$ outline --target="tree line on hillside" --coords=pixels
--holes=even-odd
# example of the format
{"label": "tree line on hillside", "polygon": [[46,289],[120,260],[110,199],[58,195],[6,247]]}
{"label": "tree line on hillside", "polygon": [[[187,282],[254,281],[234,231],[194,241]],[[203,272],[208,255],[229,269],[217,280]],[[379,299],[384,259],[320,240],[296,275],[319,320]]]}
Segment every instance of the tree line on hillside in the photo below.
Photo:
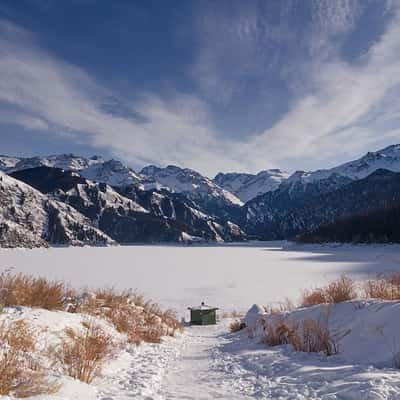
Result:
{"label": "tree line on hillside", "polygon": [[297,236],[296,241],[300,243],[326,243],[331,242],[354,243],[400,243],[400,205],[392,207],[372,210],[356,215],[348,216],[339,218],[333,223],[320,226],[312,231],[305,232]]}

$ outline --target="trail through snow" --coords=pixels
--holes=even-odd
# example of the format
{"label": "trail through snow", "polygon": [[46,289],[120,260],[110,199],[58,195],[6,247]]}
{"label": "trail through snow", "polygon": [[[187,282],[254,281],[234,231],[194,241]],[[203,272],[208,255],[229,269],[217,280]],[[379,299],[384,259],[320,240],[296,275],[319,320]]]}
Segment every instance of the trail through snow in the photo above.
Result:
{"label": "trail through snow", "polygon": [[296,353],[287,346],[268,347],[257,339],[248,338],[246,332],[231,334],[228,330],[229,320],[223,320],[218,325],[201,327],[194,326],[186,328],[185,333],[175,339],[169,339],[160,346],[144,346],[135,353],[128,366],[116,381],[115,373],[109,381],[105,380],[99,392],[98,400],[125,400],[134,398],[144,400],[210,400],[215,399],[238,400],[258,399],[295,400],[394,400],[400,398],[400,376],[398,370],[375,368],[369,365],[353,365],[344,363],[339,357],[327,357],[316,354]]}
{"label": "trail through snow", "polygon": [[172,364],[170,369],[161,388],[161,397],[170,400],[179,400],[233,399],[246,399],[248,398],[236,390],[231,385],[231,380],[228,374],[223,370],[219,370],[216,368],[219,358],[218,350],[219,346],[226,345],[228,341],[226,337],[226,328],[222,325],[217,325],[213,326],[194,326],[187,328],[187,332],[183,339],[181,357]]}

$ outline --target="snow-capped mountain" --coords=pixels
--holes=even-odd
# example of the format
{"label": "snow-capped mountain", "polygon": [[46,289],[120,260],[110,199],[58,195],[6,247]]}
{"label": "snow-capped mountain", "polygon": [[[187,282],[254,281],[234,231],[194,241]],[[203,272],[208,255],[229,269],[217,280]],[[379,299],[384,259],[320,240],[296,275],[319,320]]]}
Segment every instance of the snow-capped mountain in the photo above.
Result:
{"label": "snow-capped mountain", "polygon": [[[327,218],[323,221],[312,217],[319,205],[325,203],[325,195],[344,189],[353,182],[364,179],[379,170],[383,170],[395,172],[400,172],[400,145],[393,145],[378,151],[368,153],[359,159],[340,165],[331,169],[319,170],[311,172],[297,171],[286,180],[282,182],[278,189],[259,196],[249,201],[244,208],[240,223],[248,233],[260,235],[264,238],[286,238],[303,230],[310,229],[309,222],[313,221],[312,229],[318,225],[316,221],[329,223],[333,221]],[[330,204],[329,211],[331,216],[338,217],[343,208],[341,199],[337,204]],[[352,200],[355,205],[363,193],[352,193]],[[382,193],[382,198],[387,202],[388,198]],[[309,208],[308,204],[314,204],[313,208]],[[334,212],[335,207],[338,213]],[[347,210],[351,210],[350,205]]]}
{"label": "snow-capped mountain", "polygon": [[93,181],[106,183],[112,186],[138,185],[144,189],[157,188],[157,184],[154,180],[146,178],[135,172],[133,169],[126,166],[117,160],[103,160],[101,157],[95,156],[87,158],[70,154],[62,154],[60,155],[54,155],[43,157],[36,157],[26,158],[20,157],[0,156],[0,170],[7,173],[43,166],[67,170],[78,171],[81,176]]}
{"label": "snow-capped mountain", "polygon": [[154,190],[146,191],[135,185],[116,187],[112,187],[104,183],[92,182],[80,176],[76,172],[42,166],[37,168],[15,171],[12,176],[34,187],[50,197],[67,204],[86,216],[93,224],[119,243],[202,240],[211,241],[223,241],[242,240],[245,236],[239,227],[231,223],[218,221],[196,209],[193,203],[182,195],[172,193],[166,190],[158,191]]}
{"label": "snow-capped mountain", "polygon": [[80,174],[87,179],[92,181],[106,183],[112,186],[120,186],[135,185],[147,190],[158,186],[156,182],[152,179],[147,178],[137,173],[132,169],[126,166],[119,161],[112,159],[113,160],[104,161],[100,163],[93,164],[86,168],[79,171]]}
{"label": "snow-capped mountain", "polygon": [[[329,224],[340,218],[389,207],[393,207],[400,204],[400,173],[393,172],[383,169],[378,169],[365,178],[358,180],[351,180],[346,184],[334,190],[324,192],[316,190],[312,193],[308,192],[303,197],[299,194],[295,197],[290,197],[287,191],[281,189],[257,198],[246,204],[247,214],[247,225],[245,225],[247,232],[265,240],[293,239],[299,233],[311,231],[322,225]],[[306,187],[311,188],[324,180],[310,183]]]}
{"label": "snow-capped mountain", "polygon": [[104,162],[102,158],[95,156],[89,158],[78,156],[71,154],[61,154],[59,155],[53,155],[42,157],[38,156],[34,157],[17,157],[2,155],[0,155],[0,170],[7,173],[15,172],[15,171],[42,166],[54,167],[69,170],[82,170],[92,165]]}
{"label": "snow-capped mountain", "polygon": [[343,176],[352,180],[357,180],[362,179],[368,176],[378,169],[384,169],[395,172],[400,172],[400,144],[396,144],[374,152],[369,152],[359,159],[345,163],[330,169],[323,169],[309,172],[301,171],[297,171],[288,178],[287,183],[298,182],[309,183],[330,178],[333,175]]}
{"label": "snow-capped mountain", "polygon": [[198,210],[193,202],[180,193],[172,193],[166,189],[143,191],[134,186],[130,187],[121,187],[117,189],[121,194],[136,201],[155,215],[170,220],[174,221],[182,226],[185,226],[185,231],[196,237],[211,241],[223,242],[224,241],[240,241],[245,240],[246,236],[239,226],[230,221],[218,220]]}
{"label": "snow-capped mountain", "polygon": [[[194,240],[219,241],[243,240],[249,233],[253,238],[274,239],[288,238],[304,230],[317,227],[319,223],[329,223],[343,212],[349,213],[362,211],[369,204],[358,190],[351,190],[352,184],[366,179],[380,170],[400,172],[400,145],[392,145],[382,150],[369,153],[359,159],[328,169],[309,172],[298,171],[290,176],[279,170],[262,171],[256,175],[235,173],[219,174],[212,180],[191,169],[170,166],[163,168],[148,166],[138,173],[116,160],[105,161],[98,157],[85,158],[68,154],[56,156],[24,158],[0,156],[0,169],[42,192],[35,191],[36,195],[17,195],[9,188],[3,188],[2,200],[3,210],[0,237],[3,243],[15,243],[19,240],[27,246],[38,245],[42,243],[110,243],[112,239],[121,243]],[[386,180],[378,174],[375,180],[366,181],[366,186],[353,186],[369,192],[376,197],[369,202],[378,207],[391,201],[390,192],[379,191],[379,186],[384,187]],[[345,195],[340,195],[342,189],[352,200],[344,209]],[[3,174],[4,180],[12,179]],[[362,204],[364,208],[357,208],[357,204]],[[15,200],[7,202],[8,197]]]}
{"label": "snow-capped mountain", "polygon": [[171,165],[164,168],[160,168],[155,166],[147,166],[141,170],[141,174],[152,178],[166,188],[174,192],[183,194],[189,199],[194,202],[197,208],[204,213],[227,220],[231,219],[233,214],[243,205],[243,202],[233,194],[217,185],[210,179],[191,169],[174,166]]}
{"label": "snow-capped mountain", "polygon": [[178,193],[185,193],[194,199],[205,196],[209,196],[223,199],[229,204],[242,206],[243,202],[231,193],[215,184],[211,179],[202,175],[198,172],[188,168],[182,168],[171,165],[164,168],[160,168],[152,165],[145,167],[141,170],[141,174],[153,178],[164,186]]}
{"label": "snow-capped mountain", "polygon": [[33,247],[46,245],[47,243],[76,245],[91,244],[110,244],[114,243],[111,238],[92,225],[90,220],[73,208],[63,203],[53,200],[30,186],[5,174],[0,171],[0,244],[4,247]]}
{"label": "snow-capped mountain", "polygon": [[288,178],[289,174],[279,169],[272,169],[268,170],[263,170],[256,174],[240,173],[219,173],[215,176],[214,181],[215,183],[224,189],[236,195],[241,201],[246,202],[257,196],[277,189],[284,180]]}

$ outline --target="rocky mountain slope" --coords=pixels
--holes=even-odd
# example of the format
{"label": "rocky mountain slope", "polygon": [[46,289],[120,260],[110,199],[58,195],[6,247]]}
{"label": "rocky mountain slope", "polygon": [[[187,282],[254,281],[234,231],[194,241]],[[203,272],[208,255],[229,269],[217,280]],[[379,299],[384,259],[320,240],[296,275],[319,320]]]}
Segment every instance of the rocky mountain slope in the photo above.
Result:
{"label": "rocky mountain slope", "polygon": [[75,172],[46,167],[40,167],[14,172],[13,176],[37,188],[51,197],[69,205],[87,217],[97,227],[119,243],[150,242],[201,240],[212,241],[224,241],[241,240],[245,237],[242,231],[232,223],[224,222],[220,223],[209,216],[198,211],[191,202],[181,195],[171,193],[167,191],[144,191],[140,187],[133,185],[114,188],[104,183],[98,183],[87,180],[81,177]]}
{"label": "rocky mountain slope", "polygon": [[91,224],[90,220],[73,208],[65,204],[49,198],[33,188],[15,179],[0,172],[0,243],[2,247],[31,247],[44,246],[48,244],[79,245],[114,244],[113,240]]}
{"label": "rocky mountain slope", "polygon": [[260,195],[277,189],[281,183],[289,177],[289,174],[278,169],[263,170],[256,174],[238,173],[234,172],[230,173],[219,173],[215,176],[214,181],[219,186],[235,195],[244,202],[246,202]]}
{"label": "rocky mountain slope", "polygon": [[400,144],[389,146],[381,150],[374,152],[369,152],[361,158],[340,165],[330,169],[323,169],[309,172],[301,171],[295,172],[288,180],[288,182],[298,182],[300,181],[305,184],[328,179],[333,175],[344,177],[353,180],[363,179],[378,169],[384,169],[396,172],[400,172]]}
{"label": "rocky mountain slope", "polygon": [[291,206],[290,202],[284,203],[284,199],[288,192],[274,193],[282,196],[281,198],[272,196],[264,197],[264,203],[257,199],[257,204],[247,203],[246,227],[248,232],[264,239],[273,239],[294,238],[297,234],[315,229],[320,225],[331,223],[340,217],[361,213],[373,209],[390,207],[400,204],[400,173],[380,169],[363,179],[357,180],[343,185],[337,189],[320,194],[316,191],[308,196],[301,196],[293,201]]}
{"label": "rocky mountain slope", "polygon": [[313,230],[302,233],[297,238],[298,243],[394,243],[400,243],[400,205],[395,206],[369,210],[360,214],[351,215],[346,217],[341,217],[329,224],[320,225]]}
{"label": "rocky mountain slope", "polygon": [[61,154],[57,155],[53,155],[41,157],[42,156],[28,157],[16,157],[4,155],[0,155],[0,170],[7,173],[11,173],[20,170],[42,166],[45,166],[59,168],[70,170],[82,170],[92,165],[98,164],[104,161],[99,157],[95,156],[88,158],[71,154]]}
{"label": "rocky mountain slope", "polygon": [[228,220],[243,204],[241,200],[233,194],[217,185],[210,179],[191,169],[174,166],[171,165],[164,168],[160,168],[155,166],[147,166],[141,170],[141,174],[153,179],[164,187],[169,189],[174,192],[181,193],[194,203],[198,209],[207,214]]}
{"label": "rocky mountain slope", "polygon": [[[293,221],[293,210],[301,210],[309,204],[315,204],[315,199],[327,193],[333,192],[350,183],[365,178],[381,168],[389,171],[400,172],[400,145],[393,145],[379,151],[368,153],[359,159],[341,165],[331,169],[321,170],[311,172],[297,171],[284,181],[275,191],[266,193],[255,198],[246,203],[241,218],[238,222],[243,226],[246,231],[256,236],[260,235],[264,238],[286,238],[302,229],[312,228],[304,223]],[[333,206],[338,210],[338,216],[343,205],[339,202]],[[386,199],[383,193],[381,198]],[[294,229],[295,224],[299,226]]]}
{"label": "rocky mountain slope", "polygon": [[[379,151],[368,153],[361,158],[330,169],[308,172],[298,171],[290,176],[279,170],[266,170],[254,175],[237,173],[219,174],[212,180],[191,169],[172,166],[165,167],[147,166],[138,173],[116,160],[105,161],[99,157],[86,158],[69,154],[29,158],[0,156],[0,169],[41,191],[47,204],[57,204],[58,208],[71,207],[71,215],[76,211],[81,222],[120,243],[199,240],[214,241],[242,240],[248,236],[258,239],[289,239],[300,233],[315,229],[322,224],[331,223],[336,218],[366,211],[371,207],[384,207],[388,204],[395,206],[394,201],[398,201],[397,195],[389,188],[397,178],[389,172],[400,172],[400,145],[393,145]],[[56,240],[61,243],[90,240],[85,238],[76,239],[78,231]],[[57,243],[37,228],[42,243]],[[369,193],[373,200],[368,201],[364,193]],[[7,220],[11,221],[8,209]],[[27,226],[22,223],[24,232]]]}
{"label": "rocky mountain slope", "polygon": [[9,174],[17,171],[44,166],[79,172],[81,176],[93,181],[106,183],[112,186],[120,186],[133,184],[146,188],[156,187],[157,185],[154,180],[148,179],[135,172],[133,169],[126,166],[117,160],[103,160],[101,157],[95,156],[88,158],[71,154],[62,154],[43,157],[31,157],[27,158],[21,157],[0,156],[0,170]]}

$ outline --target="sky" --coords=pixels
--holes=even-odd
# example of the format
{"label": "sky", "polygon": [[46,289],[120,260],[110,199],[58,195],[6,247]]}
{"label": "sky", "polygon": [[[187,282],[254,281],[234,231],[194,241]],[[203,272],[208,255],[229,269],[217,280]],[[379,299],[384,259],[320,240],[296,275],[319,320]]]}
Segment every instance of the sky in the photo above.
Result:
{"label": "sky", "polygon": [[0,153],[23,156],[71,153],[87,156],[95,154],[120,159],[137,170],[147,164],[166,165],[171,164],[192,168],[211,176],[220,171],[255,172],[270,168],[280,168],[289,171],[331,167],[391,144],[400,143],[400,0],[168,0],[0,0]]}

